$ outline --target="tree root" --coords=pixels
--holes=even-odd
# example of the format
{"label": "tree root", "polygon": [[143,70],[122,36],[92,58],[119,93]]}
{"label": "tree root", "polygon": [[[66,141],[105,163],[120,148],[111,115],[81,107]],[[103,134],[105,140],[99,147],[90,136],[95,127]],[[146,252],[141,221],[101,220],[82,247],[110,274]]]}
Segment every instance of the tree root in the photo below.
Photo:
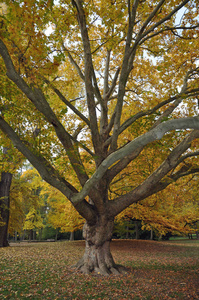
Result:
{"label": "tree root", "polygon": [[84,260],[83,258],[79,260],[77,264],[71,267],[82,273],[86,275],[92,274],[105,276],[116,275],[125,275],[129,273],[129,270],[125,267],[121,265],[117,265],[115,264],[109,267],[106,264],[98,265],[93,266],[95,265],[90,266],[84,262]]}

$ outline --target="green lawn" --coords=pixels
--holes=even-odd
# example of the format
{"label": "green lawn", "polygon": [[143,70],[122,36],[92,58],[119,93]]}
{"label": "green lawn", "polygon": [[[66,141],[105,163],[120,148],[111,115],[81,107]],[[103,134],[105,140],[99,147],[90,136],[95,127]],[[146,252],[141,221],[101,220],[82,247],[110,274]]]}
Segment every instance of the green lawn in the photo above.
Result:
{"label": "green lawn", "polygon": [[92,299],[158,299],[199,299],[199,241],[193,240],[183,240],[164,242],[147,241],[125,240],[116,240],[112,242],[112,251],[115,261],[128,267],[130,272],[126,275],[117,276],[111,275],[108,279],[101,276],[91,275],[87,276],[76,272],[70,268],[84,252],[84,241],[46,243],[24,243],[13,245],[8,248],[0,248],[0,299]]}

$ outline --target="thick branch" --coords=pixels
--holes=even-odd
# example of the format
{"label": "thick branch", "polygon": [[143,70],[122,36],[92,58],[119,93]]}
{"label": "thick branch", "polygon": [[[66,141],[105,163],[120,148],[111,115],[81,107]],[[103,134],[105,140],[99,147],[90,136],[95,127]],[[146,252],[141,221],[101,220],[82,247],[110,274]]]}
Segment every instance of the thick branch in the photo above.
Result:
{"label": "thick branch", "polygon": [[[176,167],[176,162],[181,155],[190,147],[190,144],[194,139],[199,138],[199,130],[195,130],[189,134],[170,154],[166,159],[147,179],[141,184],[132,191],[109,202],[109,206],[110,216],[111,217],[115,216],[130,205],[146,198],[152,195],[165,188],[163,184],[162,178],[171,170]],[[170,184],[173,180],[170,179]]]}
{"label": "thick branch", "polygon": [[155,194],[156,193],[165,189],[166,187],[175,182],[179,179],[186,176],[194,174],[199,173],[199,167],[192,168],[183,166],[179,171],[174,174],[169,176],[162,180],[158,183],[157,184],[155,188],[151,191],[151,195]]}
{"label": "thick branch", "polygon": [[[46,159],[33,153],[29,149],[8,124],[0,115],[0,128],[8,137],[12,142],[15,147],[23,154],[38,171],[42,178],[51,185],[56,188],[73,203],[71,200],[73,195],[78,192],[77,190],[56,171]],[[84,217],[91,221],[94,217],[95,214],[92,207],[83,198],[83,201],[79,203],[74,205],[78,212]]]}
{"label": "thick branch", "polygon": [[122,148],[109,155],[101,164],[93,175],[86,183],[82,189],[78,194],[74,196],[73,200],[78,202],[87,195],[92,186],[96,184],[103,176],[111,165],[134,152],[139,148],[145,146],[153,141],[161,139],[164,135],[167,132],[178,129],[199,129],[199,117],[193,117],[189,118],[177,119],[167,121],[160,124],[156,127],[148,132],[137,138]]}
{"label": "thick branch", "polygon": [[72,165],[75,171],[82,186],[87,181],[88,177],[85,170],[80,158],[76,152],[73,146],[70,136],[63,126],[59,121],[55,114],[52,110],[45,97],[41,90],[37,88],[30,88],[23,78],[17,73],[13,64],[11,58],[5,45],[1,39],[0,42],[0,53],[3,59],[7,70],[7,74],[8,78],[14,82],[18,87],[36,107],[38,111],[39,111],[43,114],[50,124],[52,124],[59,139],[63,145],[66,151]]}
{"label": "thick branch", "polygon": [[[155,106],[151,109],[145,111],[141,111],[134,115],[130,117],[122,124],[121,125],[119,129],[119,134],[120,134],[136,121],[141,118],[145,116],[150,115],[154,113],[159,109],[165,105],[175,101],[175,105],[171,104],[171,109],[177,107],[177,104],[179,104],[183,98],[184,99],[186,95],[186,97],[197,96],[199,93],[199,89],[194,89],[186,91],[184,94],[181,93],[178,95],[171,97],[168,99],[163,101]],[[112,137],[112,135],[104,144],[105,148],[107,146],[111,143]]]}
{"label": "thick branch", "polygon": [[[77,15],[79,26],[81,31],[81,35],[83,44],[84,51],[85,71],[85,84],[86,88],[87,100],[88,107],[90,120],[91,130],[93,144],[96,154],[99,155],[101,154],[101,145],[100,138],[97,121],[96,109],[94,97],[94,91],[93,82],[95,86],[95,92],[99,97],[99,90],[97,86],[95,85],[97,84],[93,66],[92,59],[91,49],[90,44],[86,22],[85,16],[82,5],[82,1],[78,0],[73,0],[72,2],[75,7],[77,11]],[[98,100],[101,102],[101,95]]]}
{"label": "thick branch", "polygon": [[128,79],[129,74],[131,70],[128,70],[128,66],[129,58],[131,53],[130,49],[132,38],[133,28],[135,24],[136,13],[138,8],[139,0],[134,0],[133,6],[131,11],[130,6],[130,1],[128,1],[129,22],[125,48],[125,51],[123,60],[121,70],[119,81],[118,92],[117,104],[116,105],[114,122],[113,133],[111,143],[110,152],[114,152],[117,148],[117,141],[119,133],[120,122],[121,118],[123,103],[125,92],[126,83]]}
{"label": "thick branch", "polygon": [[186,155],[182,156],[178,162],[178,164],[185,160],[186,159],[192,157],[199,156],[199,151],[194,151],[196,152],[187,153]]}
{"label": "thick branch", "polygon": [[44,180],[55,187],[60,189],[63,194],[69,199],[71,199],[72,194],[76,191],[73,186],[72,186],[59,176],[52,166],[42,157],[32,153],[26,145],[22,141],[14,131],[2,117],[0,115],[0,126],[1,130],[5,133],[12,142],[15,147],[23,154],[38,171]]}
{"label": "thick branch", "polygon": [[120,173],[126,166],[140,154],[144,147],[144,146],[140,147],[139,147],[129,155],[120,160],[115,164],[107,171],[108,173],[107,177],[110,183],[116,175]]}

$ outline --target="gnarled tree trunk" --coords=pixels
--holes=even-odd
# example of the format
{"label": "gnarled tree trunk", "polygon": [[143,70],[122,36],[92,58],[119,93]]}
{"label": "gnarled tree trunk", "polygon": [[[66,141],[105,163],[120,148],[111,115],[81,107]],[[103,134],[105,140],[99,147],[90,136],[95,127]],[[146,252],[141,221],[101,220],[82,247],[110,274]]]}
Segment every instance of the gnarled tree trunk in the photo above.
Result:
{"label": "gnarled tree trunk", "polygon": [[125,272],[125,268],[121,266],[115,264],[114,260],[110,251],[110,245],[112,234],[114,224],[114,220],[108,220],[104,217],[99,217],[94,225],[90,225],[86,222],[83,229],[83,236],[85,239],[86,245],[84,254],[75,267],[84,273],[88,274],[93,271],[98,274],[104,275],[117,274]]}
{"label": "gnarled tree trunk", "polygon": [[10,198],[9,200],[10,188],[12,179],[12,175],[11,173],[3,172],[1,173],[0,190],[0,220],[2,224],[3,223],[2,227],[0,224],[0,247],[5,247],[9,245],[8,242],[7,238],[8,230],[9,214]]}

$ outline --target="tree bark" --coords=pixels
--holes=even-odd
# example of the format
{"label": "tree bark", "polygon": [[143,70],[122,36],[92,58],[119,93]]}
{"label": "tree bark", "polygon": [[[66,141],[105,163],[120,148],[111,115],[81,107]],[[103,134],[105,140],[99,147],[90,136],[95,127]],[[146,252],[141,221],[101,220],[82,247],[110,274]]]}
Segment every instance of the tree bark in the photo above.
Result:
{"label": "tree bark", "polygon": [[85,248],[85,252],[83,256],[75,266],[79,270],[84,273],[87,274],[94,271],[95,273],[107,276],[111,274],[117,275],[121,273],[125,272],[125,268],[121,266],[115,264],[114,260],[110,251],[110,245],[112,234],[114,224],[114,220],[107,220],[107,218],[99,217],[97,221],[94,225],[90,225],[86,222],[83,229],[83,236],[85,239],[86,246]]}
{"label": "tree bark", "polygon": [[70,233],[70,241],[74,241],[74,231],[73,231],[71,232]]}
{"label": "tree bark", "polygon": [[7,172],[3,172],[1,173],[0,190],[0,221],[4,223],[2,224],[4,225],[0,226],[0,247],[5,247],[9,246],[9,244],[7,238],[8,232],[9,212],[10,200],[9,196],[10,192],[10,188],[12,180],[12,174]]}

